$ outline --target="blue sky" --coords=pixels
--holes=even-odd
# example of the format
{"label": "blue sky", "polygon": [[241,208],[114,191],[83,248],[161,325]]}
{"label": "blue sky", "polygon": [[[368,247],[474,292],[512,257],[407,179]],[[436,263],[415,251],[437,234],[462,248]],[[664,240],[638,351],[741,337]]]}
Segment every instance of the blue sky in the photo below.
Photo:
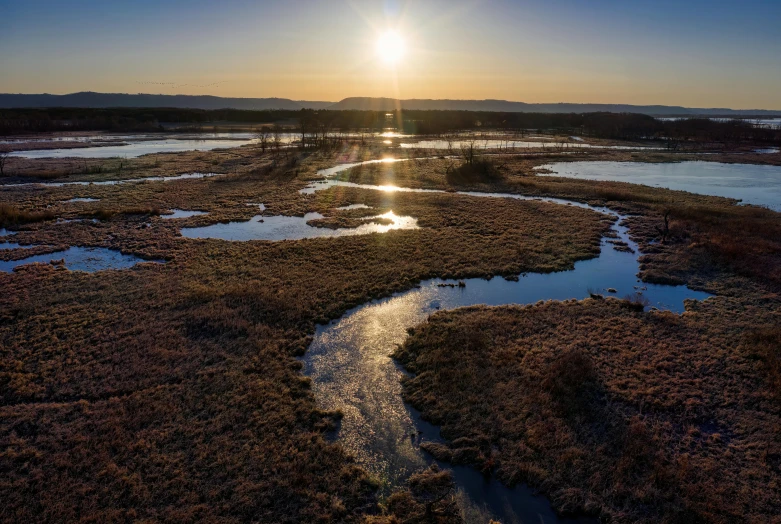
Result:
{"label": "blue sky", "polygon": [[[496,98],[534,102],[589,102],[681,105],[702,107],[781,108],[781,1],[661,1],[567,0],[403,1],[389,0],[185,1],[0,0],[0,92],[63,93],[78,91],[182,93],[256,97],[277,96],[297,99],[336,100],[349,96],[399,96],[405,98]],[[407,52],[400,62],[391,68],[376,56],[375,41],[388,28],[396,30],[406,40]]]}

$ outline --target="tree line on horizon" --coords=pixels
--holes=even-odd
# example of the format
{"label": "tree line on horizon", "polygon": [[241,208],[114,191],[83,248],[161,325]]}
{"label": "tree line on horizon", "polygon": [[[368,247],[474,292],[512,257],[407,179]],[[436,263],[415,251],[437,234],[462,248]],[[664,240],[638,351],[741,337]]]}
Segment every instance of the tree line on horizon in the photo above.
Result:
{"label": "tree line on horizon", "polygon": [[758,126],[744,119],[716,120],[703,117],[686,118],[678,120],[661,120],[648,115],[636,113],[538,113],[412,110],[397,112],[350,110],[265,110],[257,111],[228,109],[212,110],[161,108],[43,108],[39,109],[0,109],[0,135],[71,131],[154,132],[177,130],[213,131],[228,123],[244,124],[258,129],[264,125],[278,125],[295,132],[303,128],[319,129],[326,133],[371,132],[392,129],[409,134],[428,135],[441,135],[460,131],[489,130],[513,131],[522,134],[527,131],[550,131],[587,137],[628,140],[666,140],[734,143],[749,142],[773,144],[781,144],[781,126]]}

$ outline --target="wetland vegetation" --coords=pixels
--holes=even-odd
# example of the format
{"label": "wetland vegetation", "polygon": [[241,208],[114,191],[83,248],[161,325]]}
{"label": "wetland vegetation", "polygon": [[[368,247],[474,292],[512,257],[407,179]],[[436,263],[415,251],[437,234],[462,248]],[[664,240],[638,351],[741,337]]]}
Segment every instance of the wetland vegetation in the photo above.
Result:
{"label": "wetland vegetation", "polygon": [[[476,518],[447,471],[423,468],[387,498],[381,491],[386,479],[362,465],[338,439],[343,413],[321,407],[301,360],[318,328],[356,307],[412,289],[426,279],[458,279],[506,277],[509,284],[524,274],[564,271],[598,255],[615,219],[579,206],[457,193],[498,193],[570,199],[619,212],[640,252],[640,278],[648,283],[685,285],[717,296],[689,302],[683,315],[649,310],[636,298],[593,298],[527,306],[477,307],[430,313],[394,355],[412,374],[404,383],[404,397],[442,431],[442,438],[418,443],[445,468],[467,466],[510,485],[524,482],[548,495],[556,511],[617,521],[770,520],[779,513],[779,300],[781,289],[781,223],[777,212],[723,198],[620,182],[539,176],[539,165],[575,161],[672,162],[686,159],[779,164],[778,154],[748,154],[739,147],[757,137],[735,139],[738,149],[713,148],[714,137],[687,140],[688,150],[601,150],[456,151],[455,157],[398,147],[405,138],[355,135],[284,150],[253,144],[225,150],[153,154],[125,160],[8,158],[6,187],[0,186],[0,224],[20,247],[0,250],[0,261],[41,260],[0,275],[0,489],[3,521],[158,520],[413,522],[469,522]],[[183,236],[187,230],[293,217],[311,229],[333,232],[382,222],[388,213],[414,219],[419,227],[338,237],[236,241]],[[70,247],[112,250],[147,262],[120,271],[72,272],[48,261]],[[405,161],[361,165],[333,174],[333,182],[307,192],[329,167],[394,156]],[[619,136],[584,136],[592,143],[637,137],[627,132]],[[430,189],[438,192],[384,191],[366,186]],[[181,177],[194,172],[220,176]]]}

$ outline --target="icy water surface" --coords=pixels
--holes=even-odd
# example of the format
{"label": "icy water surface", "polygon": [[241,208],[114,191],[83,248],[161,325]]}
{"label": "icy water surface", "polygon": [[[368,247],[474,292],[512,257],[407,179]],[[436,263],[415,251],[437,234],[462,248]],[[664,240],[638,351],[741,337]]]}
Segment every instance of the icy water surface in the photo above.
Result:
{"label": "icy water surface", "polygon": [[[78,148],[41,149],[22,151],[15,151],[10,155],[32,159],[53,158],[133,158],[148,154],[191,151],[209,151],[214,149],[233,148],[249,144],[255,140],[251,133],[219,133],[217,134],[191,135],[184,135],[179,137],[154,135],[120,135],[85,137],[76,137],[82,142],[116,140],[122,142],[117,144]],[[71,140],[63,137],[61,141]],[[44,143],[47,139],[38,139]]]}
{"label": "icy water surface", "polygon": [[[369,471],[381,479],[386,492],[403,484],[410,474],[432,463],[433,459],[420,450],[420,441],[440,441],[439,429],[420,419],[419,414],[402,400],[400,379],[406,374],[390,357],[395,347],[406,339],[408,330],[438,311],[473,305],[533,304],[541,300],[581,299],[589,296],[589,289],[605,294],[607,288],[616,288],[615,296],[621,297],[639,292],[649,300],[652,307],[682,312],[685,298],[703,300],[711,295],[681,286],[665,286],[640,283],[636,276],[639,270],[636,253],[615,251],[606,237],[602,242],[600,255],[596,258],[575,263],[573,270],[547,274],[523,274],[515,282],[501,278],[464,280],[462,288],[458,282],[435,279],[422,282],[419,287],[381,300],[376,300],[349,311],[339,319],[318,328],[304,359],[304,372],[313,379],[313,391],[320,407],[330,410],[340,409],[344,414],[337,440]],[[453,470],[458,487],[467,495],[470,505],[488,512],[503,523],[524,522],[570,522],[555,515],[546,499],[524,485],[510,489],[493,479],[486,480],[476,469],[440,464]],[[542,205],[575,205],[613,216],[616,220],[612,230],[636,252],[638,246],[629,239],[627,228],[619,224],[622,217],[613,211],[558,199],[544,199]],[[327,180],[313,185],[304,192],[309,193],[335,185],[341,185],[386,191],[431,192],[417,189],[364,185]],[[534,200],[518,194],[460,193],[476,197]],[[320,173],[331,177],[342,169],[333,168]],[[344,165],[343,170],[355,165]]]}
{"label": "icy water surface", "polygon": [[745,203],[759,205],[781,211],[781,166],[756,165],[752,164],[731,164],[697,161],[673,163],[597,162],[562,162],[545,165],[538,168],[552,171],[551,176],[560,176],[592,180],[626,182],[686,191],[694,193],[738,199]]}
{"label": "icy water surface", "polygon": [[[210,238],[234,241],[263,240],[279,241],[284,240],[298,240],[311,238],[335,237],[361,235],[373,233],[383,233],[398,229],[418,229],[417,219],[406,216],[399,216],[391,212],[367,218],[366,223],[353,228],[332,228],[310,226],[307,222],[324,218],[320,213],[307,213],[303,217],[287,216],[255,216],[251,220],[243,222],[231,222],[224,224],[220,223],[202,227],[182,228],[181,232],[184,237],[191,238]],[[378,218],[390,220],[390,224],[371,223],[370,218]]]}
{"label": "icy water surface", "polygon": [[[46,263],[63,260],[66,268],[73,271],[93,272],[110,269],[124,269],[129,268],[141,262],[151,262],[132,255],[127,255],[115,250],[105,248],[87,247],[71,247],[66,250],[41,255],[37,255],[14,261],[0,261],[0,271],[9,272],[19,266],[37,262]],[[160,261],[150,261],[159,263]]]}
{"label": "icy water surface", "polygon": [[209,214],[203,211],[192,210],[172,209],[170,214],[161,215],[161,219],[174,219],[187,218],[195,216],[199,216]]}

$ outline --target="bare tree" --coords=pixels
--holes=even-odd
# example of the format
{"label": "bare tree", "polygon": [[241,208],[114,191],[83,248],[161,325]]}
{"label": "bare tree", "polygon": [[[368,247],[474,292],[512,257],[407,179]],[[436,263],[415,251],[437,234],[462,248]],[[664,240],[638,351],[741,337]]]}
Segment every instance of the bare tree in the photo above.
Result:
{"label": "bare tree", "polygon": [[657,231],[661,237],[661,243],[665,243],[668,238],[670,233],[669,224],[669,220],[671,212],[669,209],[666,209],[663,214],[663,227],[656,226]]}
{"label": "bare tree", "polygon": [[460,147],[461,151],[461,155],[464,161],[468,165],[473,165],[477,157],[477,150],[475,140],[471,139],[472,140],[465,141]]}
{"label": "bare tree", "polygon": [[263,126],[256,134],[256,138],[258,139],[261,149],[262,153],[264,154],[269,146],[271,137],[271,129],[267,126]]}
{"label": "bare tree", "polygon": [[454,138],[452,134],[445,134],[445,139],[447,143],[447,147],[448,155],[451,156],[453,155],[453,146]]}
{"label": "bare tree", "polygon": [[282,144],[282,129],[280,125],[276,124],[272,127],[273,139],[273,145],[276,155],[280,155],[279,154]]}
{"label": "bare tree", "polygon": [[6,162],[10,155],[10,152],[6,151],[0,151],[0,177],[2,177],[6,176],[4,170]]}
{"label": "bare tree", "polygon": [[301,136],[300,143],[300,149],[305,150],[309,147],[308,140],[308,136],[313,128],[314,112],[303,108],[300,113],[298,125],[298,129]]}

